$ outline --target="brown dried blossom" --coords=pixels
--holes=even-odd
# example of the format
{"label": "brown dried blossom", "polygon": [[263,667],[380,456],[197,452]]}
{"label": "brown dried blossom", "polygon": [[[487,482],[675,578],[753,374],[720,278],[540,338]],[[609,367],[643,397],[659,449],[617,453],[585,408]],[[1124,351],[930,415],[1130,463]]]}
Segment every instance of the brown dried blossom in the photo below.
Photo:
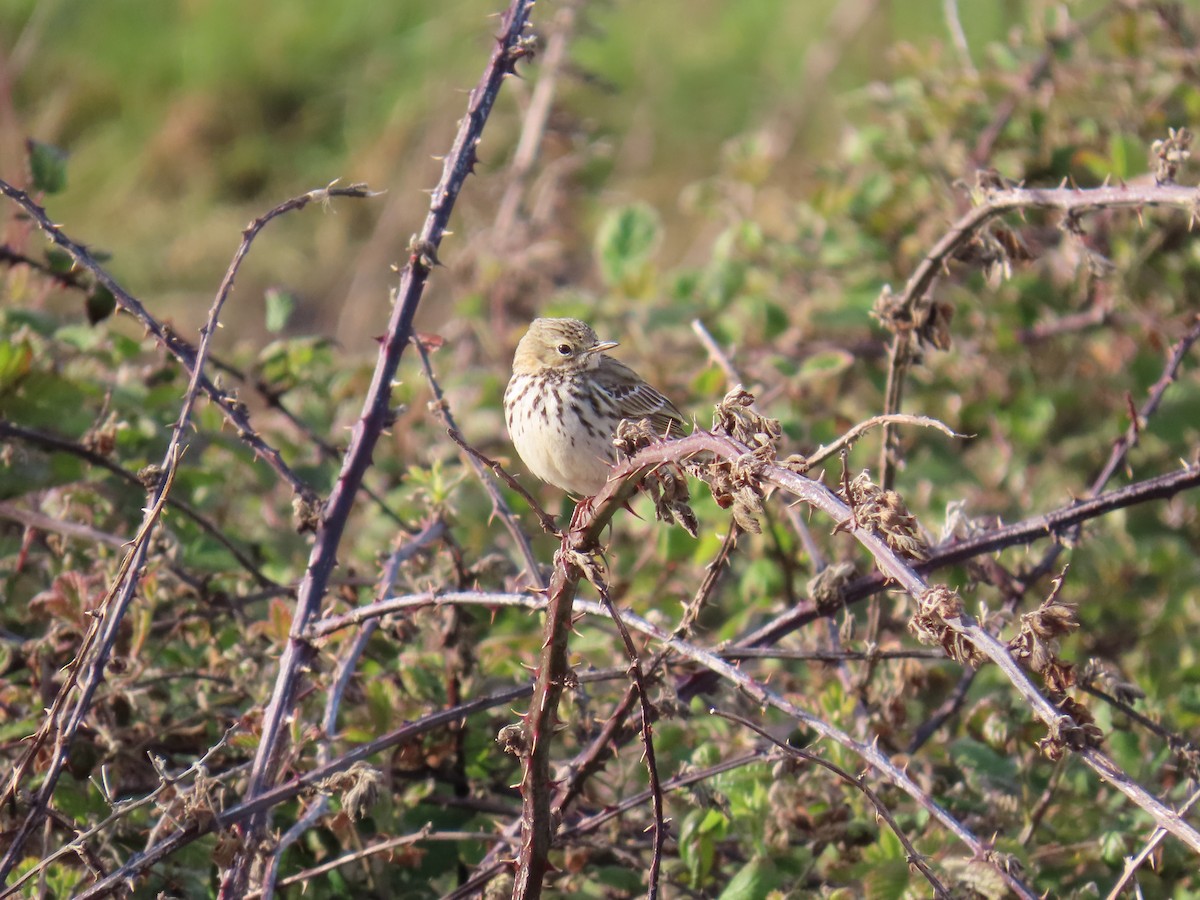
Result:
{"label": "brown dried blossom", "polygon": [[841,609],[844,604],[844,590],[855,574],[855,567],[849,563],[840,563],[827,566],[807,583],[807,591],[820,613],[828,615]]}
{"label": "brown dried blossom", "polygon": [[967,665],[978,667],[987,657],[968,639],[949,625],[947,620],[963,618],[964,612],[962,601],[958,593],[943,585],[933,585],[925,590],[918,598],[918,609],[909,622],[908,629],[921,644],[941,646],[950,658]]}
{"label": "brown dried blossom", "polygon": [[[690,505],[690,493],[683,467],[675,463],[668,463],[646,472],[638,486],[652,499],[657,520],[681,525],[693,538],[698,537],[698,520]],[[621,459],[626,459],[632,456],[639,450],[662,441],[661,436],[656,433],[648,420],[643,419],[638,421],[624,420],[619,423],[613,442]]]}
{"label": "brown dried blossom", "polygon": [[363,761],[358,761],[346,770],[332,775],[318,784],[318,791],[331,795],[338,795],[344,812],[353,820],[360,820],[369,812],[378,799],[383,780],[380,770]]}
{"label": "brown dried blossom", "polygon": [[1061,758],[1067,749],[1077,751],[1098,748],[1103,741],[1103,732],[1096,724],[1091,712],[1084,706],[1068,696],[1064,695],[1055,699],[1056,705],[1066,718],[1058,721],[1052,725],[1047,735],[1036,744],[1045,756],[1056,761]]}
{"label": "brown dried blossom", "polygon": [[857,526],[873,529],[880,534],[891,549],[911,559],[922,561],[929,559],[929,545],[919,531],[917,520],[911,515],[899,494],[874,484],[870,479],[869,473],[864,472],[848,483],[841,494],[851,508]]}
{"label": "brown dried blossom", "polygon": [[767,447],[772,449],[771,455],[763,457],[774,460],[774,449],[783,436],[779,421],[762,415],[754,409],[755,396],[740,385],[735,385],[715,408],[712,429],[714,433],[725,435],[756,450]]}
{"label": "brown dried blossom", "polygon": [[1160,185],[1173,184],[1180,168],[1190,157],[1190,146],[1193,136],[1187,128],[1169,128],[1167,140],[1155,140],[1151,146],[1151,162],[1154,168],[1156,183]]}
{"label": "brown dried blossom", "polygon": [[1058,599],[1066,569],[1054,580],[1051,594],[1037,609],[1022,615],[1020,633],[1009,642],[1010,651],[1016,659],[1023,661],[1030,670],[1041,675],[1050,691],[1054,693],[1063,693],[1075,684],[1073,665],[1058,658],[1058,639],[1078,627],[1074,605],[1061,603]]}
{"label": "brown dried blossom", "polygon": [[763,465],[775,461],[777,445],[783,434],[778,421],[764,416],[754,409],[755,397],[739,385],[727,393],[714,412],[713,432],[733,439],[752,448],[750,452],[731,460],[722,460],[711,463],[697,473],[709,484],[714,498],[721,508],[732,509],[734,520],[744,530],[751,533],[761,533],[759,518],[762,513],[763,492],[760,479]]}

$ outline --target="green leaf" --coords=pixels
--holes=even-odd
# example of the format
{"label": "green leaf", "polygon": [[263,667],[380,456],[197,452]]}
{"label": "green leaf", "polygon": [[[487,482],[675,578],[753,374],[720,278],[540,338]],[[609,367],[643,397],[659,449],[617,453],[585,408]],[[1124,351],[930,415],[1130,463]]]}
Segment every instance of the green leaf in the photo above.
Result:
{"label": "green leaf", "polygon": [[783,877],[774,864],[767,860],[756,857],[744,866],[729,882],[719,896],[721,900],[762,900],[771,891],[783,887]]}
{"label": "green leaf", "polygon": [[85,311],[90,324],[95,325],[108,318],[116,308],[116,301],[114,296],[104,285],[96,285],[92,291],[88,294],[85,303]]}
{"label": "green leaf", "polygon": [[33,355],[32,350],[27,342],[16,344],[6,341],[0,341],[0,394],[8,391],[22,378],[30,371]]}
{"label": "green leaf", "polygon": [[907,862],[903,860],[892,860],[872,863],[862,880],[863,895],[871,900],[901,900],[905,895],[910,883],[911,874]]}
{"label": "green leaf", "polygon": [[633,204],[609,212],[601,223],[596,237],[596,252],[602,275],[609,285],[620,284],[640,269],[650,257],[658,245],[661,235],[660,219],[654,209],[645,204]]}
{"label": "green leaf", "polygon": [[266,315],[266,329],[274,334],[284,330],[296,307],[297,303],[295,295],[288,291],[274,287],[268,289],[265,293]]}
{"label": "green leaf", "polygon": [[854,356],[848,352],[840,349],[833,349],[826,351],[820,351],[807,358],[800,367],[798,377],[805,381],[815,381],[838,375],[850,368],[855,362]]}
{"label": "green leaf", "polygon": [[715,857],[715,840],[720,834],[705,833],[700,826],[706,815],[705,811],[697,809],[690,812],[684,819],[680,830],[678,843],[680,858],[687,870],[690,884],[694,887],[700,886],[709,876]]}
{"label": "green leaf", "polygon": [[1112,169],[1110,173],[1115,179],[1128,180],[1145,171],[1147,167],[1147,147],[1138,140],[1135,135],[1121,134],[1115,134],[1110,137],[1109,145]]}
{"label": "green leaf", "polygon": [[32,184],[35,190],[49,194],[60,192],[67,186],[66,163],[68,156],[64,150],[53,145],[29,139],[26,143]]}
{"label": "green leaf", "polygon": [[962,739],[953,743],[950,748],[952,758],[959,769],[982,773],[994,779],[1012,780],[1016,774],[1016,766],[1011,758],[997,753],[983,743],[969,739]]}
{"label": "green leaf", "polygon": [[44,257],[47,266],[52,273],[59,274],[67,274],[71,272],[74,266],[74,261],[70,254],[56,247],[50,247],[45,250]]}

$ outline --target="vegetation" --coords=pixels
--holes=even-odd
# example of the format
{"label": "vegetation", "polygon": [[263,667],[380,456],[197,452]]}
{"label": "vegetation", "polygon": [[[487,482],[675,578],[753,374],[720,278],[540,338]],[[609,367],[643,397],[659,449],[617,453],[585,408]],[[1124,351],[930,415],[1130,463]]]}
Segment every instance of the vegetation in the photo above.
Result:
{"label": "vegetation", "polygon": [[[1200,116],[1200,16],[1184,3],[1015,3],[958,21],[968,5],[928,3],[893,23],[872,0],[621,5],[514,2],[502,20],[480,1],[455,3],[349,4],[334,22],[321,4],[90,6],[18,3],[0,10],[6,69],[0,160],[7,232],[0,250],[0,754],[0,874],[5,896],[599,896],[800,897],[1200,895],[1197,788],[1200,423],[1200,258],[1188,127]],[[525,475],[504,435],[501,400],[514,342],[536,314],[578,315],[699,423],[694,435],[662,444],[631,423],[618,438],[625,460],[596,500],[580,507]]]}

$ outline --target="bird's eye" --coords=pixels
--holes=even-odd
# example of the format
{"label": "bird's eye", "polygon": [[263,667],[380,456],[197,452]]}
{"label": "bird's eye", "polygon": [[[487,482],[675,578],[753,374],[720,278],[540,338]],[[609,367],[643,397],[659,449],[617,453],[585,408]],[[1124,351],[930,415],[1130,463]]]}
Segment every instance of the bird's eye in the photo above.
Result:
{"label": "bird's eye", "polygon": [[570,356],[572,352],[572,348],[570,344],[566,343],[562,343],[557,346],[557,351],[561,356],[566,357]]}

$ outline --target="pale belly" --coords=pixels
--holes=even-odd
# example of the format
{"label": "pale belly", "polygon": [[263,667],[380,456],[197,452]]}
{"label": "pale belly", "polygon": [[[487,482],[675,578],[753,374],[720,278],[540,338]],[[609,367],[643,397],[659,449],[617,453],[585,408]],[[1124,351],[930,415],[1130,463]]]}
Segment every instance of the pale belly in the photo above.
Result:
{"label": "pale belly", "polygon": [[[562,396],[570,397],[569,392],[539,390],[535,396],[527,397],[531,402],[512,403],[533,389],[526,376],[513,377],[506,391],[506,419],[510,437],[523,462],[537,478],[576,495],[591,496],[598,492],[607,482],[615,456],[611,433],[602,428],[582,426],[573,413],[563,414]],[[518,414],[518,409],[523,409],[526,414]]]}

